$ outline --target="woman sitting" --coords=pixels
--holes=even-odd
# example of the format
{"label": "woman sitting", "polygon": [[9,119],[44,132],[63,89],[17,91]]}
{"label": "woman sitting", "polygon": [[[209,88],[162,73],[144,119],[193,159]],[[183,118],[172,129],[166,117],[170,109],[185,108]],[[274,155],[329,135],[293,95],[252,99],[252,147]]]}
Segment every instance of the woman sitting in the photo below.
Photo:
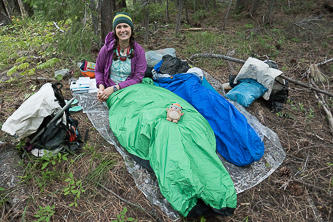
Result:
{"label": "woman sitting", "polygon": [[113,31],[108,34],[105,39],[105,44],[100,51],[96,61],[95,72],[96,84],[99,89],[97,93],[97,99],[100,101],[105,102],[113,92],[137,83],[141,83],[145,73],[147,65],[144,49],[136,42],[134,40],[134,29],[132,20],[128,13],[124,12],[117,13],[113,20]]}

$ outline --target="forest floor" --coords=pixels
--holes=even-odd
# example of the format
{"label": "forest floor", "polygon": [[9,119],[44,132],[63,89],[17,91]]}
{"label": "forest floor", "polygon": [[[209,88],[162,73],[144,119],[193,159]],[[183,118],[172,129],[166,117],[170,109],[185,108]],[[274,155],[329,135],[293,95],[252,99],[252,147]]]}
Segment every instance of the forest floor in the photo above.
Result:
{"label": "forest floor", "polygon": [[[277,134],[286,153],[286,157],[283,163],[272,175],[256,186],[239,194],[237,198],[238,204],[233,216],[225,217],[182,218],[181,221],[333,221],[332,211],[333,207],[333,146],[332,131],[329,126],[327,115],[315,95],[314,91],[296,84],[289,83],[289,97],[281,112],[276,113],[268,109],[262,99],[256,100],[247,110],[263,124]],[[25,181],[29,190],[29,200],[24,209],[24,217],[26,221],[38,220],[35,216],[42,211],[38,206],[45,207],[55,205],[54,212],[50,217],[51,221],[109,221],[117,219],[117,215],[124,215],[125,219],[131,217],[141,221],[171,221],[158,207],[151,204],[136,186],[134,180],[127,171],[123,160],[114,147],[104,140],[95,129],[84,112],[72,113],[72,118],[79,120],[79,125],[82,135],[89,128],[89,138],[78,156],[72,157],[73,161],[65,161],[47,168],[49,172],[60,172],[61,176],[53,176],[45,177],[40,169],[33,168],[30,157],[23,157],[26,168],[31,167],[31,177],[25,176]],[[176,48],[177,58],[188,59],[193,53],[215,53],[224,55],[234,50],[233,57],[244,60],[252,56],[263,60],[267,58],[274,60],[287,77],[308,84],[309,78],[305,74],[311,65],[333,58],[333,13],[324,7],[323,0],[310,6],[306,12],[288,11],[279,8],[273,12],[270,26],[262,26],[261,16],[265,13],[265,8],[260,6],[257,16],[251,18],[244,13],[239,16],[230,16],[227,21],[226,28],[222,30],[225,11],[216,19],[217,15],[203,16],[198,21],[192,22],[191,27],[201,27],[206,36],[212,34],[216,38],[223,36],[228,39],[240,39],[235,45],[224,44],[214,45],[193,52],[187,49],[186,45],[200,45],[199,41],[194,43],[193,31],[182,30],[179,35],[175,35],[173,26],[160,25],[159,30],[150,35],[148,44],[143,44],[144,32],[139,29],[136,34],[136,39],[146,51],[164,48]],[[1,82],[0,119],[1,125],[21,105],[34,86],[38,89],[47,81],[32,79],[36,77],[53,78],[53,70],[39,71],[30,78],[22,78],[13,82]],[[88,177],[93,169],[103,162],[107,156],[113,163],[100,178],[101,187],[88,181],[81,182],[85,191],[77,201],[78,207],[68,206],[74,201],[73,196],[65,195],[60,191],[66,186],[65,178],[68,172],[72,172],[76,181]],[[218,61],[217,59],[199,59],[194,65],[204,70],[222,83],[228,82],[229,74],[240,69],[241,65]],[[327,82],[317,84],[321,88],[333,93],[329,86],[333,84],[333,62],[318,66],[320,70],[326,76]],[[1,202],[0,221],[15,221],[10,207]],[[263,43],[255,37],[256,45],[250,44],[252,36],[264,36],[277,31],[284,34]],[[16,142],[6,133],[0,130],[0,139],[2,148]],[[67,77],[60,82],[64,85],[63,92],[67,100],[72,97]],[[103,187],[110,189],[119,196],[148,210],[144,211],[126,203]],[[65,67],[57,66],[53,69],[68,68],[78,73],[78,69],[74,64]],[[328,108],[333,109],[333,98],[325,96]],[[244,46],[249,50],[241,51],[237,46]],[[98,52],[92,52],[93,61],[97,56]],[[35,167],[42,163],[35,160]],[[154,209],[155,215],[148,213]],[[182,29],[189,27],[183,24]],[[127,206],[127,212],[123,211]],[[243,41],[240,35],[244,36]]]}

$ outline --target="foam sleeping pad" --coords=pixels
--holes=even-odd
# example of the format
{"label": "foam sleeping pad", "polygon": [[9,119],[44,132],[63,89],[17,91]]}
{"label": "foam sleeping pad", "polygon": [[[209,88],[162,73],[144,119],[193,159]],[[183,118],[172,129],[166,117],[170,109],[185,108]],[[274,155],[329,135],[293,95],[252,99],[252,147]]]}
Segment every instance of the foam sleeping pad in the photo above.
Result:
{"label": "foam sleeping pad", "polygon": [[[120,90],[112,94],[107,101],[109,109],[109,121],[111,129],[121,145],[130,153],[148,161],[157,178],[162,195],[168,200],[175,210],[179,212],[181,215],[186,216],[196,204],[198,200],[203,201],[207,205],[224,212],[228,215],[232,214],[237,205],[236,192],[232,180],[216,153],[216,143],[214,133],[206,119],[191,105],[183,99],[170,91],[154,85],[151,80],[150,84],[136,84]],[[183,112],[185,113],[177,124],[166,120],[167,110],[171,104],[177,102],[183,107]]]}

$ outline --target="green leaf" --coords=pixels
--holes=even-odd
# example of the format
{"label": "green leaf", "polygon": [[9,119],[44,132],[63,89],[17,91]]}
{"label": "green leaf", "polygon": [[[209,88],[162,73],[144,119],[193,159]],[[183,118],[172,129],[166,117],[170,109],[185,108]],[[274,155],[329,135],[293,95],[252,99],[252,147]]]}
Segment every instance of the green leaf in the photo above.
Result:
{"label": "green leaf", "polygon": [[18,69],[24,70],[28,68],[30,64],[28,63],[22,63],[24,64],[20,64],[17,68]]}
{"label": "green leaf", "polygon": [[26,57],[22,57],[18,58],[15,62],[17,63],[21,63],[25,61],[26,59]]}
{"label": "green leaf", "polygon": [[68,178],[64,181],[66,182],[71,181],[71,180],[72,179]]}
{"label": "green leaf", "polygon": [[4,191],[5,189],[1,187],[0,186],[0,191]]}
{"label": "green leaf", "polygon": [[35,72],[35,68],[31,69],[30,69],[25,72],[29,75],[34,75]]}
{"label": "green leaf", "polygon": [[68,206],[70,207],[74,205],[74,203],[72,203]]}
{"label": "green leaf", "polygon": [[62,157],[62,159],[68,161],[67,157]]}
{"label": "green leaf", "polygon": [[53,159],[52,164],[55,165],[55,161]]}
{"label": "green leaf", "polygon": [[76,201],[75,203],[75,207],[79,206],[78,205]]}
{"label": "green leaf", "polygon": [[127,218],[127,221],[134,221],[135,219],[131,217]]}
{"label": "green leaf", "polygon": [[56,63],[60,61],[58,58],[53,58],[49,60],[44,63],[41,64],[36,67],[38,69],[43,69],[54,66]]}
{"label": "green leaf", "polygon": [[17,70],[17,66],[15,64],[9,71],[8,69],[7,76],[11,76],[13,74],[15,74],[13,73]]}
{"label": "green leaf", "polygon": [[44,220],[47,222],[50,221],[50,217],[48,217]]}
{"label": "green leaf", "polygon": [[39,215],[35,215],[35,217],[39,218],[41,216]]}
{"label": "green leaf", "polygon": [[49,163],[50,162],[47,162],[43,164],[41,170],[42,168],[42,170],[46,168]]}
{"label": "green leaf", "polygon": [[126,214],[127,210],[127,207],[124,207],[123,212],[123,214]]}

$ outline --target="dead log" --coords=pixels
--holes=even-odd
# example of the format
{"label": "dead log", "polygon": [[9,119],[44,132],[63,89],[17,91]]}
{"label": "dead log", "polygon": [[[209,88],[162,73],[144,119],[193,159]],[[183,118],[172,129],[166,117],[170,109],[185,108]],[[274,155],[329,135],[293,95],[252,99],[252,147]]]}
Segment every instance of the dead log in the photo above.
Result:
{"label": "dead log", "polygon": [[180,31],[203,31],[203,29],[201,28],[189,28],[185,29],[180,29]]}
{"label": "dead log", "polygon": [[[189,60],[192,61],[197,58],[215,58],[222,59],[237,63],[242,64],[246,63],[245,62],[244,60],[238,59],[228,56],[217,54],[208,53],[204,53],[202,54],[195,54],[190,57]],[[320,93],[333,97],[333,94],[329,92],[319,89],[303,83],[299,81],[291,79],[292,78],[287,77],[282,74],[282,75],[278,76],[292,83],[299,85],[303,87],[308,88],[319,93]],[[333,59],[329,59],[331,60],[326,60],[329,61],[333,60]]]}

